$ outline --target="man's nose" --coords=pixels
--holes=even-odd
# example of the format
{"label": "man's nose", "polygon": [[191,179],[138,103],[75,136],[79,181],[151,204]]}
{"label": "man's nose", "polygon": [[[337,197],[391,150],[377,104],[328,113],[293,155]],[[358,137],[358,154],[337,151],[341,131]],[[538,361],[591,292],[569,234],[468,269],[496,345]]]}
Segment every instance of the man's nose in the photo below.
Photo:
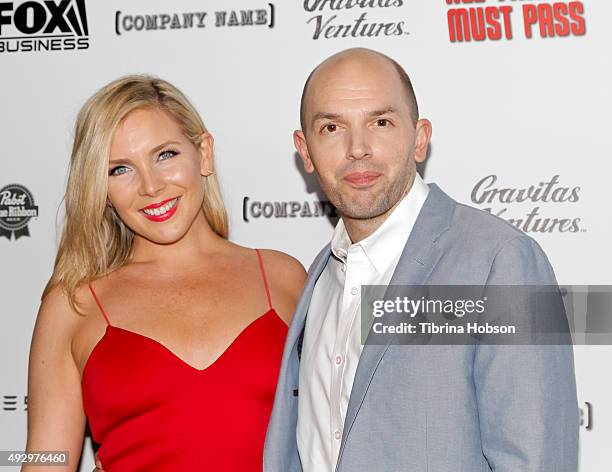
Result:
{"label": "man's nose", "polygon": [[140,194],[146,196],[155,196],[159,194],[165,185],[164,181],[161,175],[153,169],[143,169],[141,171]]}
{"label": "man's nose", "polygon": [[350,160],[359,160],[371,157],[372,153],[367,130],[355,129],[349,133],[348,140],[349,138],[347,158]]}

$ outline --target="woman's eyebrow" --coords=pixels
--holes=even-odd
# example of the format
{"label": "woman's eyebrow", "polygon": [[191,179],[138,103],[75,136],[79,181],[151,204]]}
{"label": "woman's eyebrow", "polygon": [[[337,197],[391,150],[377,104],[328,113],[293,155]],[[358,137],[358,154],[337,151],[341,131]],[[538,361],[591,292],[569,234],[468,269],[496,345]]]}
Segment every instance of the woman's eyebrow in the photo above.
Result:
{"label": "woman's eyebrow", "polygon": [[[180,145],[180,142],[170,140],[160,144],[156,146],[149,151],[149,155],[154,154],[159,151],[165,147],[169,145]],[[133,162],[128,158],[119,158],[115,159],[110,159],[108,164],[123,164],[125,163],[130,164]]]}

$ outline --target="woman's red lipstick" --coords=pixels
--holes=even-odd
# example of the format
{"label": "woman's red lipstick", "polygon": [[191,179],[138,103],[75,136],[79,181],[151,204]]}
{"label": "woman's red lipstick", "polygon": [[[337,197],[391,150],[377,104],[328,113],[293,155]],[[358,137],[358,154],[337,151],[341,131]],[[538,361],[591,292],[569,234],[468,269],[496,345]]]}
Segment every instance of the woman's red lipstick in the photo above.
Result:
{"label": "woman's red lipstick", "polygon": [[[152,221],[159,222],[165,221],[172,217],[176,212],[178,207],[179,201],[179,197],[176,197],[165,200],[161,202],[155,203],[141,209],[142,214],[148,219]],[[145,212],[145,210],[150,211],[163,207],[169,203],[174,201],[173,206],[163,213],[156,215]]]}

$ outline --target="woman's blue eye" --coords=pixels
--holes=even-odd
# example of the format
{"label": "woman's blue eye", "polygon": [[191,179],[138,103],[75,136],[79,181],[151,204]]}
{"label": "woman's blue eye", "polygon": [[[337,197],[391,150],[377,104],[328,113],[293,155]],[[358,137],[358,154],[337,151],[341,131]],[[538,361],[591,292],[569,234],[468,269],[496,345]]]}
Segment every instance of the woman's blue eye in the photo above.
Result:
{"label": "woman's blue eye", "polygon": [[125,173],[129,170],[127,167],[123,166],[117,166],[109,171],[109,176],[111,176],[120,175]]}
{"label": "woman's blue eye", "polygon": [[159,154],[159,158],[162,160],[164,160],[175,156],[179,153],[178,152],[170,149],[164,151]]}

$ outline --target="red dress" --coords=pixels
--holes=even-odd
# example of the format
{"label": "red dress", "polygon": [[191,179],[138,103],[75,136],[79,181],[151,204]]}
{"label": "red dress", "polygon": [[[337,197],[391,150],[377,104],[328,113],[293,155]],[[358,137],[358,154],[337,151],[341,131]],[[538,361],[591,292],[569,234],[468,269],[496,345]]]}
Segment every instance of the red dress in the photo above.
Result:
{"label": "red dress", "polygon": [[269,309],[247,326],[213,364],[202,370],[192,367],[160,343],[146,336],[111,325],[92,287],[90,289],[107,323],[106,332],[94,348],[86,363],[82,378],[83,404],[94,440],[100,444],[99,457],[106,472],[162,471],[166,472],[191,471],[261,471],[263,467],[263,449],[266,429],[271,413],[287,328],[272,306],[261,257],[258,253]]}

